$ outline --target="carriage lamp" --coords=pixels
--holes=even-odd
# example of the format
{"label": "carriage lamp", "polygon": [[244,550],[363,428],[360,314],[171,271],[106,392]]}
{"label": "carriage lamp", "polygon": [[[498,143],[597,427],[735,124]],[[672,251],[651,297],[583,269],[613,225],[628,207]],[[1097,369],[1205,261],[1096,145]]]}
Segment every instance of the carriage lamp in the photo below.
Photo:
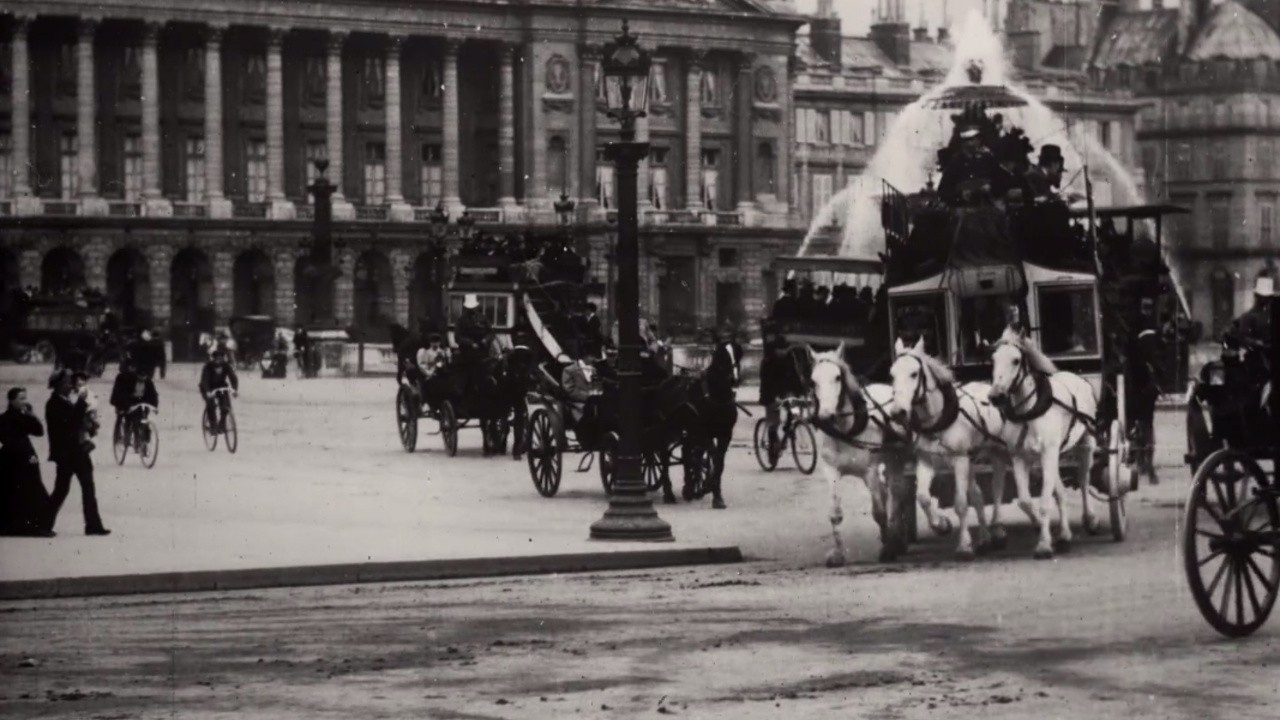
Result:
{"label": "carriage lamp", "polygon": [[614,162],[618,196],[616,263],[618,276],[611,305],[616,306],[619,328],[617,429],[618,438],[613,489],[605,515],[591,526],[590,537],[597,540],[642,541],[670,541],[674,539],[669,525],[659,517],[648,496],[641,472],[641,437],[644,420],[641,403],[638,257],[637,170],[639,162],[648,156],[649,144],[635,141],[635,120],[643,116],[647,99],[647,83],[651,63],[649,53],[638,46],[624,18],[621,35],[603,47],[602,60],[608,115],[620,123],[619,141],[606,144],[607,156]]}
{"label": "carriage lamp", "polygon": [[560,199],[553,203],[553,207],[556,213],[561,226],[567,226],[572,224],[574,218],[573,215],[575,208],[575,202],[569,198],[566,193],[562,192]]}

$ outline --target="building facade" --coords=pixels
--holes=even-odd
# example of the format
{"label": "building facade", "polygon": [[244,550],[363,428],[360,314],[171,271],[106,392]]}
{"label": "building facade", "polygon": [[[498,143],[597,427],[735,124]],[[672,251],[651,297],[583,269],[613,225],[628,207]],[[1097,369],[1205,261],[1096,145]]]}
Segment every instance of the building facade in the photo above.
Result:
{"label": "building facade", "polygon": [[1167,232],[1193,319],[1201,324],[1205,341],[1217,339],[1233,318],[1249,308],[1257,276],[1275,273],[1280,257],[1280,231],[1275,226],[1280,187],[1280,47],[1280,5],[1269,1],[1154,0],[1145,10],[1135,1],[1105,3],[1103,19],[1106,28],[1089,68],[1098,87],[1125,89],[1144,101],[1137,134],[1141,161],[1150,180],[1151,197],[1193,209]]}
{"label": "building facade", "polygon": [[[883,0],[876,6],[879,13],[868,37],[845,37],[828,1],[821,4],[807,36],[800,39],[796,70],[792,202],[802,223],[811,223],[834,194],[858,180],[900,112],[945,79],[954,64],[955,49],[948,28],[912,27],[899,0]],[[1095,33],[1093,3],[1027,2],[1015,0],[1008,5],[1001,28],[1010,70],[1016,82],[1061,117],[1074,138],[1091,137],[1115,157],[1141,187],[1143,181],[1136,153],[1136,126],[1141,103],[1127,90],[1093,86],[1084,68]],[[831,215],[827,237],[838,236],[843,216],[838,212]],[[1094,183],[1099,196],[1108,195],[1105,181]],[[1095,167],[1094,181],[1109,171]],[[1109,197],[1099,197],[1099,203],[1109,203]],[[899,188],[912,193],[920,188]]]}
{"label": "building facade", "polygon": [[55,292],[86,286],[101,290],[124,318],[186,336],[224,324],[234,314],[269,314],[282,324],[306,322],[310,310],[300,304],[312,212],[306,188],[316,177],[315,159],[326,159],[335,195],[336,309],[339,320],[363,331],[436,313],[445,273],[425,251],[432,210],[443,207],[453,224],[466,211],[482,230],[497,232],[557,224],[553,201],[562,195],[574,200],[577,233],[598,277],[608,273],[615,201],[612,167],[600,150],[619,130],[605,114],[600,78],[599,47],[618,33],[623,16],[655,58],[647,116],[637,130],[653,147],[640,172],[643,302],[667,330],[681,332],[754,315],[765,303],[768,259],[796,242],[789,203],[791,60],[799,19],[785,0],[555,0],[516,4],[487,0],[398,3],[375,0],[274,3],[222,0],[197,5],[144,1],[15,0],[0,17],[0,277],[4,290],[32,286]]}

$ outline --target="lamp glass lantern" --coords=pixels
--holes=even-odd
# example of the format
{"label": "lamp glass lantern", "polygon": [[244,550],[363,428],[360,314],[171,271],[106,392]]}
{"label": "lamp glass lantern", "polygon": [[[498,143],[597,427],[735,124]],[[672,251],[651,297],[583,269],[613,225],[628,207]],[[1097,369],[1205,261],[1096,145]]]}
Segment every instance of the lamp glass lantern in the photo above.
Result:
{"label": "lamp glass lantern", "polygon": [[605,98],[609,116],[623,122],[644,116],[648,100],[647,88],[652,61],[649,53],[637,45],[637,38],[630,34],[627,23],[624,19],[622,34],[604,46],[602,56],[602,69],[605,85]]}

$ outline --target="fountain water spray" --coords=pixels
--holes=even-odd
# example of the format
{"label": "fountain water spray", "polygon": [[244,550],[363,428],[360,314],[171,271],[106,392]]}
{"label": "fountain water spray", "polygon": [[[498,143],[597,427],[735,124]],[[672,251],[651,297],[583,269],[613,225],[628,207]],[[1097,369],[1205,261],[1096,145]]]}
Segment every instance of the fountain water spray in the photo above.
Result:
{"label": "fountain water spray", "polygon": [[[798,253],[804,256],[817,232],[831,225],[833,218],[840,220],[844,230],[839,252],[840,256],[873,257],[884,250],[884,234],[881,226],[880,203],[882,180],[907,193],[918,192],[936,172],[936,152],[950,141],[952,131],[951,110],[935,108],[935,101],[954,88],[975,84],[969,70],[975,66],[981,69],[981,85],[1002,86],[1013,96],[1026,103],[1023,107],[1001,108],[1005,126],[1019,126],[1036,147],[1051,143],[1061,147],[1066,169],[1065,196],[1085,196],[1085,184],[1082,169],[1087,164],[1094,175],[1095,200],[1107,204],[1139,204],[1145,201],[1133,177],[1122,164],[1078,123],[1074,127],[1021,87],[1009,81],[1003,45],[982,14],[974,10],[952,30],[956,41],[953,65],[946,79],[905,108],[886,130],[878,149],[859,177],[837,193],[815,216]],[[1187,306],[1176,266],[1168,260],[1166,247],[1166,261],[1183,308]],[[1110,197],[1098,197],[1099,186],[1110,186]],[[1148,224],[1147,235],[1154,235]]]}

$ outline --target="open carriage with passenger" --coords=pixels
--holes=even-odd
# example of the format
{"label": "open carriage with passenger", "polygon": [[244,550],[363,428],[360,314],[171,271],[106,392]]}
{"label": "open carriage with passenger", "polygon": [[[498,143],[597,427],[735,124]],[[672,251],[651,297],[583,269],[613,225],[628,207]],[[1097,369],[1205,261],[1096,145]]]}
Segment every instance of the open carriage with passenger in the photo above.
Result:
{"label": "open carriage with passenger", "polygon": [[[884,182],[881,200],[890,359],[885,385],[860,387],[824,404],[819,390],[819,420],[841,417],[831,407],[843,403],[855,427],[876,431],[878,445],[864,448],[863,472],[889,457],[902,476],[875,499],[888,559],[917,539],[913,495],[935,532],[948,533],[952,524],[939,510],[953,507],[960,522],[956,556],[972,558],[968,510],[975,509],[979,523],[978,549],[1004,546],[1001,506],[1013,499],[1039,529],[1038,559],[1068,548],[1072,538],[1065,507],[1068,487],[1081,492],[1084,529],[1091,534],[1103,529],[1090,501],[1106,506],[1113,538],[1122,541],[1127,533],[1126,495],[1137,488],[1137,469],[1150,467],[1150,432],[1137,452],[1132,446],[1136,390],[1125,381],[1153,375],[1146,366],[1156,351],[1142,348],[1142,299],[1172,288],[1159,251],[1162,217],[1184,211],[1172,206],[1095,207],[1087,165],[1083,198],[1063,197],[1064,157],[1058,145],[1042,145],[1036,166],[1029,162],[1033,147],[1018,127],[1004,127],[987,109],[1026,104],[1002,87],[981,85],[979,68],[974,85],[956,87],[933,99],[935,110],[956,110],[950,142],[938,152],[941,181],[909,196]],[[1141,420],[1148,423],[1156,401],[1144,379]],[[847,366],[832,377],[844,377],[846,388],[862,385]],[[984,511],[989,504],[994,509],[989,529]]]}
{"label": "open carriage with passenger", "polygon": [[1220,358],[1205,365],[1188,389],[1186,461],[1194,473],[1182,531],[1184,568],[1197,608],[1214,629],[1229,638],[1251,635],[1267,621],[1280,592],[1280,458],[1280,396],[1274,388],[1275,368],[1280,367],[1280,300],[1271,277],[1258,279],[1255,307],[1238,319],[1223,337]]}

